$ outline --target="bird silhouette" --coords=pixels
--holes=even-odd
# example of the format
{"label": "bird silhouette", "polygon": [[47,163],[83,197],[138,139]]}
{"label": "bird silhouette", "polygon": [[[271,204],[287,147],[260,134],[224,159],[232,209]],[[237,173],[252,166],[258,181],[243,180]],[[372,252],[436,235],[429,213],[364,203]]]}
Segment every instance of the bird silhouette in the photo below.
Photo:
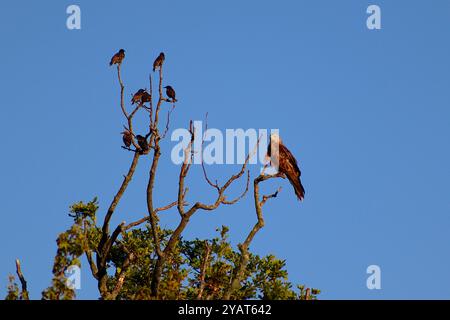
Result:
{"label": "bird silhouette", "polygon": [[142,152],[145,152],[149,150],[149,146],[147,141],[147,137],[141,136],[142,135],[137,135],[136,137],[138,144],[141,149]]}
{"label": "bird silhouette", "polygon": [[114,64],[116,64],[120,65],[125,57],[125,51],[124,49],[120,49],[111,59],[109,65],[112,66]]}
{"label": "bird silhouette", "polygon": [[141,98],[141,103],[143,103],[150,102],[151,100],[151,94],[150,94],[146,91],[144,89],[144,93],[143,91]]}
{"label": "bird silhouette", "polygon": [[123,137],[122,137],[124,145],[129,148],[131,146],[132,140],[132,135],[130,131],[127,130],[120,133],[123,134]]}
{"label": "bird silhouette", "polygon": [[139,89],[133,96],[131,100],[131,103],[134,104],[141,101],[143,94],[146,91],[143,89]]}
{"label": "bird silhouette", "polygon": [[176,95],[176,93],[174,89],[170,86],[166,86],[164,87],[166,90],[166,94],[171,100],[172,98],[172,102],[177,102]]}
{"label": "bird silhouette", "polygon": [[159,67],[160,69],[165,59],[165,56],[163,52],[161,52],[157,58],[155,60],[153,64],[153,72]]}

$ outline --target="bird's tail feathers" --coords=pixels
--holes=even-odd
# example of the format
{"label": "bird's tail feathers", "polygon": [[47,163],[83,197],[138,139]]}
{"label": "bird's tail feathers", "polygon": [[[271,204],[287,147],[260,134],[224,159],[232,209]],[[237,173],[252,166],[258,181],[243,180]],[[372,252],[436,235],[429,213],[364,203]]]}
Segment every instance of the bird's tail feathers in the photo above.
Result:
{"label": "bird's tail feathers", "polygon": [[288,178],[290,182],[294,188],[295,193],[298,199],[298,200],[303,201],[305,193],[305,191],[303,186],[300,180],[300,178],[291,179],[289,176]]}

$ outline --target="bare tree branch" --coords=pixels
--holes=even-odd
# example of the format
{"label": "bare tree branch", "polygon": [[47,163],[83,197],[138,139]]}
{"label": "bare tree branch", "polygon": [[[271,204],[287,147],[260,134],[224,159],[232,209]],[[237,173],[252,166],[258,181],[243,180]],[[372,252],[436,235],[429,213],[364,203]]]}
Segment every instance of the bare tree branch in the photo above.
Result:
{"label": "bare tree branch", "polygon": [[[140,219],[125,226],[124,226],[122,231],[126,231],[143,223],[149,221],[150,217],[148,216],[147,216]],[[165,211],[170,209],[178,204],[178,201],[175,201],[165,206],[155,209],[155,213],[162,212],[160,211]],[[189,203],[184,203],[184,206],[187,206],[188,204]]]}
{"label": "bare tree branch", "polygon": [[29,300],[29,294],[27,288],[27,281],[26,281],[21,269],[20,259],[16,259],[15,264],[16,262],[16,272],[20,281],[21,285],[21,291],[20,296],[22,300]]}

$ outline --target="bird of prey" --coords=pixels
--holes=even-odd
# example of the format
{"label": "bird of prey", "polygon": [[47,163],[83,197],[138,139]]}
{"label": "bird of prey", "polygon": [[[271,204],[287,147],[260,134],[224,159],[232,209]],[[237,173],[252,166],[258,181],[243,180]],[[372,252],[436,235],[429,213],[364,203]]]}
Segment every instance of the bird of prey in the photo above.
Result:
{"label": "bird of prey", "polygon": [[159,66],[159,69],[162,65],[165,59],[165,56],[163,52],[161,52],[157,58],[155,60],[153,64],[153,73]]}
{"label": "bird of prey", "polygon": [[138,144],[141,149],[142,152],[145,152],[149,150],[149,144],[148,146],[147,138],[143,136],[139,135],[136,136],[136,137]]}
{"label": "bird of prey", "polygon": [[270,143],[268,147],[267,154],[270,158],[273,166],[278,167],[278,172],[283,174],[286,176],[293,187],[298,200],[302,201],[304,198],[305,191],[300,179],[301,172],[298,166],[297,161],[292,154],[282,142],[280,138],[277,134],[272,134],[270,138]]}
{"label": "bird of prey", "polygon": [[141,103],[143,104],[147,102],[150,102],[151,100],[151,94],[144,90],[144,92],[142,94],[141,99]]}
{"label": "bird of prey", "polygon": [[134,104],[140,102],[142,98],[143,94],[146,91],[143,89],[139,89],[133,96],[131,100],[131,103]]}
{"label": "bird of prey", "polygon": [[129,148],[131,146],[132,140],[132,135],[130,131],[127,130],[120,133],[123,134],[123,137],[122,137],[124,145]]}
{"label": "bird of prey", "polygon": [[121,64],[125,56],[125,51],[124,49],[120,49],[111,59],[110,62],[110,66],[112,66],[114,64]]}
{"label": "bird of prey", "polygon": [[166,86],[164,87],[166,90],[166,95],[173,100],[171,101],[173,102],[177,102],[175,90],[170,86]]}

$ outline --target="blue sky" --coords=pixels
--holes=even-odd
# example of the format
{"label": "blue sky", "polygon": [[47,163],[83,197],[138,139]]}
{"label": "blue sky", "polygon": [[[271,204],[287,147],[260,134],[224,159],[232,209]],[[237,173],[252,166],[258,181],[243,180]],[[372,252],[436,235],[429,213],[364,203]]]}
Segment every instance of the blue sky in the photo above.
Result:
{"label": "blue sky", "polygon": [[[450,47],[449,40],[450,2],[444,0],[428,1],[222,1],[181,1],[60,1],[56,2],[2,1],[0,5],[0,40],[2,51],[0,79],[2,113],[0,131],[5,143],[0,160],[1,177],[0,194],[3,229],[0,235],[0,289],[5,294],[8,274],[14,272],[14,258],[21,258],[32,298],[40,298],[40,292],[49,285],[57,235],[69,226],[68,207],[74,202],[99,196],[101,220],[128,167],[132,155],[120,148],[123,120],[118,105],[119,90],[114,69],[108,66],[109,58],[120,48],[127,49],[123,72],[127,96],[138,88],[147,86],[151,64],[160,51],[166,52],[165,80],[176,88],[179,101],[171,123],[173,129],[187,126],[189,120],[202,120],[208,111],[209,126],[223,130],[230,128],[279,128],[284,141],[299,161],[306,193],[304,203],[297,202],[287,181],[270,181],[262,187],[266,193],[284,187],[279,197],[265,206],[266,226],[253,241],[252,250],[262,255],[271,253],[286,259],[291,281],[322,289],[322,299],[387,299],[450,298],[450,186],[450,89]],[[197,212],[185,233],[186,237],[212,237],[217,226],[229,225],[233,244],[242,241],[255,219],[251,196],[240,204],[207,213]],[[112,222],[132,221],[145,215],[145,188],[149,164],[149,158],[142,160],[127,194],[117,209]],[[162,205],[175,200],[179,167],[171,163],[169,150],[175,144],[166,140],[157,185],[158,204]],[[201,170],[197,165],[188,181],[191,202],[212,200],[215,194],[202,179]],[[371,4],[380,5],[382,13],[382,29],[373,31],[366,29],[366,8]],[[80,5],[82,14],[82,30],[66,29],[66,8],[71,4]],[[380,265],[382,290],[367,290],[366,285],[366,267],[373,264]],[[98,298],[96,286],[84,263],[80,299]],[[239,166],[228,165],[209,169],[221,181]],[[162,226],[173,227],[179,215],[172,210],[162,217]],[[236,195],[242,188],[242,182],[230,191]],[[257,175],[259,166],[251,166],[252,176]]]}

